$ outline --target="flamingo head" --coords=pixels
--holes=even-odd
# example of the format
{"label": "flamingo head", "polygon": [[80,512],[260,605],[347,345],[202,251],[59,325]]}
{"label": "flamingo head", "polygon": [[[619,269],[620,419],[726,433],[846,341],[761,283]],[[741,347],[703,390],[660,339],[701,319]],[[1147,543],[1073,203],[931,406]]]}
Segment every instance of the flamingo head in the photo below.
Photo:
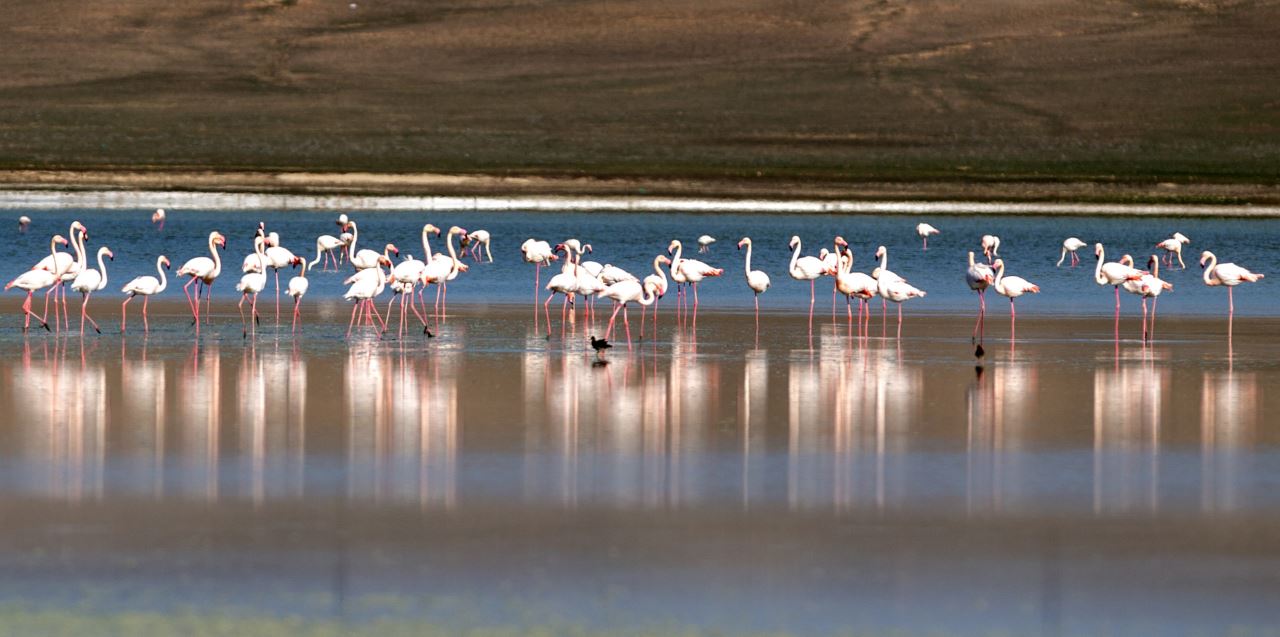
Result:
{"label": "flamingo head", "polygon": [[557,243],[553,248],[553,257],[555,252],[565,251],[567,254],[567,247],[562,243]]}
{"label": "flamingo head", "polygon": [[424,233],[434,233],[438,238],[441,234],[441,229],[437,227],[432,224],[428,223],[423,228]]}
{"label": "flamingo head", "polygon": [[165,269],[170,269],[171,265],[170,261],[167,256],[161,256],[160,261]]}
{"label": "flamingo head", "polygon": [[881,258],[885,256],[886,250],[885,246],[879,246],[874,254],[874,258]]}
{"label": "flamingo head", "polygon": [[847,241],[841,236],[836,236],[834,240],[835,245],[843,247],[847,247],[848,245]]}
{"label": "flamingo head", "polygon": [[277,232],[272,232],[267,235],[266,245],[272,247],[279,247],[279,236]]}
{"label": "flamingo head", "polygon": [[673,253],[682,246],[679,240],[672,240],[669,245],[667,249],[668,255],[675,254]]}
{"label": "flamingo head", "polygon": [[1004,264],[1003,260],[998,258],[991,265],[992,268],[997,269],[1003,268],[1005,264]]}
{"label": "flamingo head", "polygon": [[671,259],[665,255],[659,255],[657,259],[658,263],[663,264],[671,264]]}
{"label": "flamingo head", "polygon": [[103,254],[109,258],[110,260],[114,261],[114,253],[108,249],[104,249]]}
{"label": "flamingo head", "polygon": [[385,249],[390,252],[398,256],[400,253],[399,249],[393,244],[387,244]]}
{"label": "flamingo head", "polygon": [[1172,238],[1176,239],[1179,243],[1188,244],[1191,242],[1189,238],[1179,232],[1175,232],[1172,237]]}
{"label": "flamingo head", "polygon": [[739,250],[745,245],[750,246],[751,242],[750,238],[745,237],[737,243],[737,247]]}
{"label": "flamingo head", "polygon": [[1103,245],[1100,243],[1096,243],[1094,249],[1096,257],[1100,259],[1103,257]]}
{"label": "flamingo head", "polygon": [[293,266],[297,266],[302,264],[305,260],[300,256],[295,256],[289,261]]}
{"label": "flamingo head", "polygon": [[554,254],[547,256],[547,261],[554,261],[559,260],[559,256]]}
{"label": "flamingo head", "polygon": [[1126,266],[1133,267],[1134,260],[1131,255],[1125,254],[1120,258],[1119,263]]}
{"label": "flamingo head", "polygon": [[449,235],[461,235],[465,236],[467,232],[465,229],[458,226],[452,226],[449,230]]}
{"label": "flamingo head", "polygon": [[458,268],[459,272],[467,272],[469,271],[469,267],[467,264],[463,263],[459,263]]}
{"label": "flamingo head", "polygon": [[224,236],[218,232],[214,232],[213,237],[213,243],[218,246],[225,250],[226,246],[226,240]]}
{"label": "flamingo head", "polygon": [[77,230],[87,233],[87,229],[80,221],[76,220],[77,221],[73,221],[70,227],[71,231],[73,232]]}
{"label": "flamingo head", "polygon": [[1199,261],[1201,267],[1204,268],[1206,267],[1206,263],[1215,256],[1209,251],[1203,251]]}
{"label": "flamingo head", "polygon": [[583,250],[587,253],[593,253],[593,248],[591,244],[586,244],[583,246]]}
{"label": "flamingo head", "polygon": [[56,235],[51,239],[54,243],[62,245],[68,245],[68,240],[61,235]]}
{"label": "flamingo head", "polygon": [[794,249],[801,241],[798,236],[793,235],[789,241],[788,246],[789,249]]}

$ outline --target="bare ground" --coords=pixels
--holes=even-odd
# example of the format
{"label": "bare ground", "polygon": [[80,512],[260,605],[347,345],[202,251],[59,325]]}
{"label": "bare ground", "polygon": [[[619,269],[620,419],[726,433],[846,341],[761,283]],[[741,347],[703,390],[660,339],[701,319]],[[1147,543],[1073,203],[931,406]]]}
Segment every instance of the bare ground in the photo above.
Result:
{"label": "bare ground", "polygon": [[1125,200],[1276,201],[1280,175],[1279,2],[1237,2],[1048,0],[1036,3],[940,0],[922,2],[753,0],[666,1],[386,0],[348,2],[246,0],[210,2],[28,0],[7,6],[0,73],[0,186],[258,189],[352,192],[632,193],[812,196]]}

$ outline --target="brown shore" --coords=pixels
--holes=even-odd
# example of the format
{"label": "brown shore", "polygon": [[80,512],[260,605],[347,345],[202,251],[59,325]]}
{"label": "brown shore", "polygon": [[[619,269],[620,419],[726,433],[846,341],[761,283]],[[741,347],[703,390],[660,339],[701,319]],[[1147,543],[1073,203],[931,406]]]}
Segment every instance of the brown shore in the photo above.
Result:
{"label": "brown shore", "polygon": [[1170,2],[1054,0],[1022,6],[988,0],[908,3],[760,0],[597,2],[318,2],[311,0],[173,3],[156,0],[126,0],[102,5],[61,2],[20,2],[0,29],[8,53],[0,61],[0,188],[196,190],[246,192],[483,195],[664,195],[836,199],[930,199],[1260,204],[1280,202],[1280,112],[1275,84],[1280,56],[1274,29],[1280,10],[1274,3],[1191,1]]}

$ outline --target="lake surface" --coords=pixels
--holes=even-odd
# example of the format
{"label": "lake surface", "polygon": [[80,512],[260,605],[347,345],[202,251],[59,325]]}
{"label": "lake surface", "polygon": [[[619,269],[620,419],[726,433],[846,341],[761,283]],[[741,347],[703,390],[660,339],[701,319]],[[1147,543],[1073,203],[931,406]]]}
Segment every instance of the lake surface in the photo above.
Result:
{"label": "lake surface", "polygon": [[[475,268],[450,288],[450,298],[467,303],[518,303],[533,300],[534,268],[520,259],[519,245],[530,236],[556,243],[575,236],[595,249],[587,258],[620,266],[639,276],[651,271],[654,256],[664,253],[672,238],[686,244],[685,257],[698,258],[726,270],[721,279],[704,282],[698,291],[705,308],[750,308],[753,298],[743,279],[743,254],[733,247],[743,235],[754,239],[753,267],[771,275],[773,288],[761,297],[762,309],[805,310],[810,285],[787,276],[790,236],[801,236],[803,255],[815,255],[841,234],[855,252],[855,268],[870,272],[877,245],[888,247],[890,267],[930,295],[907,304],[909,312],[973,312],[977,303],[962,279],[970,249],[980,254],[979,239],[984,234],[1000,235],[1008,275],[1020,275],[1040,285],[1043,293],[1020,300],[1019,314],[1110,314],[1115,306],[1112,292],[1093,283],[1093,247],[1080,250],[1080,267],[1054,267],[1067,236],[1105,244],[1108,261],[1128,252],[1143,264],[1159,242],[1179,230],[1192,240],[1183,257],[1188,270],[1160,270],[1175,289],[1160,298],[1167,316],[1226,314],[1225,289],[1204,287],[1197,261],[1203,249],[1258,272],[1275,272],[1280,248],[1280,219],[1229,219],[1150,217],[958,216],[930,218],[913,215],[854,216],[822,215],[501,212],[479,213],[350,212],[360,228],[358,248],[378,249],[392,242],[405,253],[422,258],[421,227],[428,222],[445,229],[455,224],[469,230],[486,229],[492,233],[494,263]],[[89,253],[106,244],[117,256],[107,267],[112,281],[105,298],[119,298],[118,287],[136,275],[155,274],[155,258],[162,253],[171,258],[174,271],[190,258],[207,254],[207,235],[216,228],[229,238],[223,257],[229,264],[213,294],[231,297],[242,259],[252,252],[252,239],[259,220],[281,236],[282,245],[310,259],[315,257],[315,238],[322,234],[339,235],[335,212],[173,211],[160,233],[149,221],[150,211],[32,210],[33,228],[0,246],[6,279],[16,276],[47,254],[50,235],[64,233],[75,218],[90,227]],[[1280,316],[1280,296],[1270,292],[1277,276],[1237,289],[1236,312],[1241,315]],[[310,299],[340,299],[344,274],[313,272]],[[914,227],[924,220],[942,229],[924,252]],[[696,237],[706,233],[718,239],[708,254],[697,255]],[[818,298],[830,309],[830,278]],[[1139,312],[1136,299],[1126,299],[1125,312]],[[443,240],[432,237],[432,251],[444,251]],[[1007,312],[1000,298],[993,310]],[[181,299],[177,289],[167,294]]]}
{"label": "lake surface", "polygon": [[[1093,284],[1090,252],[1079,269],[1054,268],[1062,237],[1076,235],[1137,253],[1175,230],[1241,264],[1267,272],[1280,237],[1280,221],[1026,217],[933,219],[945,232],[921,251],[911,217],[504,213],[443,216],[385,212],[360,217],[362,243],[395,242],[414,255],[423,222],[492,231],[496,263],[477,264],[451,287],[448,314],[429,338],[419,329],[380,338],[367,326],[346,337],[348,315],[338,272],[316,272],[296,335],[265,299],[256,336],[243,337],[230,286],[259,218],[297,249],[336,229],[330,213],[175,212],[158,233],[143,212],[35,212],[33,229],[0,248],[0,258],[16,275],[74,218],[90,226],[90,244],[115,248],[112,285],[93,302],[105,335],[21,333],[15,291],[0,306],[0,467],[0,633],[307,634],[1026,634],[1065,635],[1274,634],[1280,612],[1280,436],[1268,416],[1280,406],[1280,315],[1270,279],[1238,289],[1236,319],[1229,333],[1223,291],[1200,284],[1198,267],[1169,273],[1154,342],[1143,343],[1135,299],[1127,298],[1118,340],[1113,333],[1111,291]],[[704,259],[725,264],[725,278],[704,284],[699,322],[675,317],[673,294],[662,300],[659,328],[628,345],[621,331],[602,360],[587,339],[604,333],[607,316],[534,322],[531,267],[518,260],[518,244],[527,236],[591,241],[597,260],[623,264],[637,274],[678,235],[690,242],[705,231],[721,238]],[[792,233],[808,238],[843,234],[864,260],[879,243],[890,247],[891,265],[930,294],[907,305],[902,340],[875,314],[866,337],[832,316],[822,284],[813,333],[805,325],[808,287],[784,275]],[[151,303],[151,333],[118,334],[118,283],[152,268],[155,253],[168,252],[176,264],[200,254],[212,227],[229,234],[231,268],[215,288],[214,321],[196,333],[176,288]],[[970,340],[975,299],[961,281],[965,254],[988,231],[1003,236],[1006,259],[1045,290],[1019,303],[1018,341],[1010,343],[1007,309],[993,294],[982,358]],[[757,239],[756,265],[774,275],[757,328],[733,243],[745,233]]]}

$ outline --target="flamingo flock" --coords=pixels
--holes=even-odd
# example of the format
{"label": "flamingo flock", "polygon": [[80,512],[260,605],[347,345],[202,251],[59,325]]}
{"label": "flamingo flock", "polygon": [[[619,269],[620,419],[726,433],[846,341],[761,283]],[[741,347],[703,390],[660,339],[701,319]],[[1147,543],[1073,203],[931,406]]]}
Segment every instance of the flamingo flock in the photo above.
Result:
{"label": "flamingo flock", "polygon": [[[361,246],[359,224],[344,214],[336,219],[341,236],[322,234],[315,239],[316,255],[310,261],[282,246],[279,234],[258,223],[254,236],[254,251],[243,259],[237,290],[243,337],[255,334],[261,321],[257,298],[273,283],[278,323],[281,268],[302,269],[288,280],[283,294],[293,298],[291,329],[297,333],[302,322],[302,302],[310,287],[309,272],[350,269],[343,298],[353,302],[347,336],[359,326],[372,328],[381,337],[395,321],[403,339],[411,313],[429,337],[447,314],[447,285],[471,269],[466,262],[493,263],[490,232],[451,226],[446,233],[429,222],[421,227],[422,259],[404,253],[393,243],[383,243],[380,250]],[[534,266],[534,329],[545,319],[547,337],[553,332],[549,304],[561,295],[561,326],[573,321],[580,306],[586,319],[595,320],[595,302],[600,298],[614,303],[602,342],[612,337],[620,313],[629,348],[632,342],[628,309],[634,304],[641,308],[640,338],[644,339],[651,307],[653,331],[657,329],[658,302],[674,283],[677,289],[676,316],[697,323],[700,284],[724,275],[724,269],[684,255],[682,240],[673,238],[652,260],[652,273],[639,278],[618,265],[583,259],[594,252],[591,245],[573,237],[555,244],[532,237],[520,244],[522,260]],[[64,289],[68,287],[82,295],[80,329],[83,336],[87,324],[100,334],[102,328],[88,312],[89,297],[107,287],[107,262],[116,256],[106,245],[96,248],[96,270],[87,255],[88,228],[74,220],[65,234],[51,236],[48,255],[4,286],[27,292],[22,307],[24,332],[34,320],[47,331],[71,330]],[[854,252],[842,237],[835,237],[832,249],[805,256],[801,236],[794,234],[786,244],[791,253],[786,273],[796,281],[809,283],[808,329],[811,336],[818,278],[833,277],[833,318],[836,298],[844,296],[850,331],[854,325],[853,302],[858,301],[857,324],[859,335],[868,334],[871,300],[880,297],[885,333],[888,303],[894,303],[898,312],[895,338],[902,338],[903,304],[928,295],[889,267],[889,249],[881,244],[873,254],[877,265],[869,272],[854,271]],[[1114,288],[1116,336],[1118,340],[1122,289],[1143,301],[1143,341],[1153,338],[1158,297],[1174,286],[1160,277],[1160,265],[1185,267],[1181,251],[1191,240],[1178,232],[1154,245],[1165,254],[1149,256],[1142,271],[1128,254],[1109,262],[1103,244],[1094,242],[1094,283]],[[1042,291],[1040,286],[1020,276],[1007,273],[999,236],[987,234],[976,242],[984,260],[970,250],[963,271],[966,285],[978,294],[978,311],[971,339],[980,346],[985,334],[987,288],[1010,300],[1010,341],[1016,340],[1016,299]],[[212,286],[221,274],[228,237],[216,230],[207,234],[206,253],[191,257],[176,271],[196,330],[211,321]],[[149,332],[148,299],[167,290],[169,257],[155,255],[155,273],[135,277],[122,286],[121,333],[126,331],[129,302],[141,295],[143,330]],[[1212,252],[1203,251],[1200,258],[1205,286],[1228,288],[1228,318],[1234,316],[1234,287],[1265,277],[1235,263],[1220,263]],[[773,284],[766,271],[753,267],[753,240],[744,236],[735,244],[743,254],[743,279],[753,298],[757,340],[760,328],[760,298]],[[1089,244],[1076,237],[1064,239],[1057,267],[1069,259],[1071,268],[1079,264],[1078,250]],[[927,238],[941,234],[932,224],[919,223],[915,229],[927,251]],[[542,285],[541,269],[562,260],[560,271]],[[706,234],[697,239],[700,253],[708,254],[716,239]],[[376,301],[389,287],[392,295],[384,311],[379,313]],[[157,208],[151,219],[162,230],[167,213]],[[34,311],[34,294],[44,291],[43,311]],[[431,237],[444,239],[445,251],[432,250]],[[423,291],[436,286],[435,302],[429,306]],[[26,231],[31,221],[23,216],[19,231]],[[398,321],[392,317],[397,304],[401,310]]]}

